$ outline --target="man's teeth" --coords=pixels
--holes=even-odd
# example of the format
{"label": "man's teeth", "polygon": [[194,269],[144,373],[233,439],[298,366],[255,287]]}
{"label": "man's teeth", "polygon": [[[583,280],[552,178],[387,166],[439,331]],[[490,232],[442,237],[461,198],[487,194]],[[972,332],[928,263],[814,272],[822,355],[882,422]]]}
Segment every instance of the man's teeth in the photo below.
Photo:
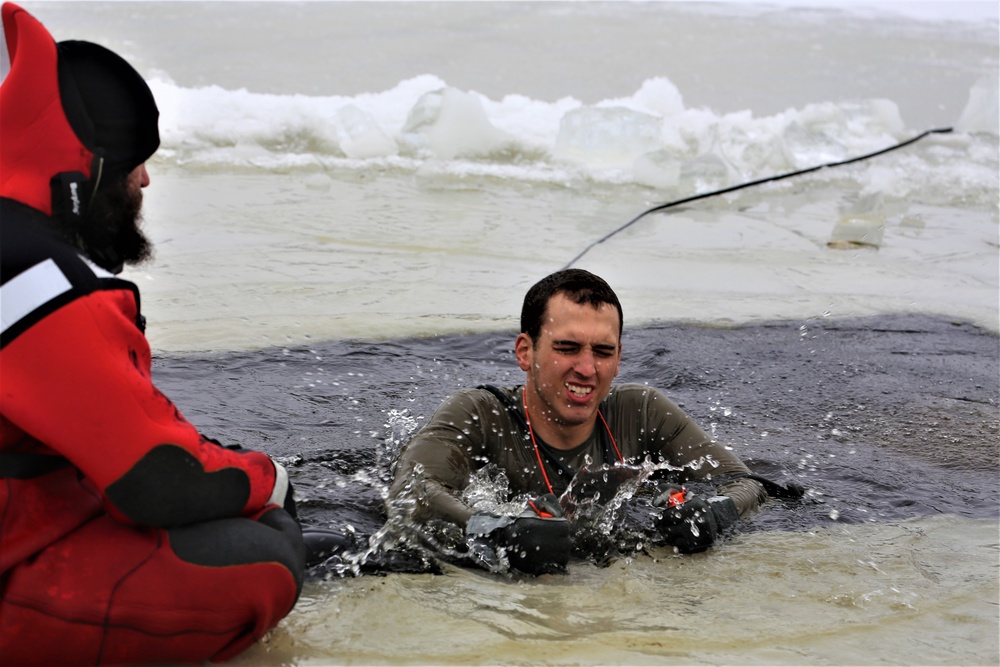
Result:
{"label": "man's teeth", "polygon": [[586,396],[593,390],[589,387],[583,387],[571,384],[566,384],[566,387],[575,395],[581,397]]}

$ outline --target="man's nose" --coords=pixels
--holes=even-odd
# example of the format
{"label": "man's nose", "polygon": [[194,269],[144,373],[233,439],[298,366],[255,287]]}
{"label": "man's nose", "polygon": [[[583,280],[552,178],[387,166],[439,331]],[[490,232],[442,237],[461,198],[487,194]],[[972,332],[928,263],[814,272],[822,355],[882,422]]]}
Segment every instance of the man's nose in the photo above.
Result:
{"label": "man's nose", "polygon": [[578,353],[574,369],[580,376],[589,377],[596,374],[596,360],[593,351],[585,348]]}

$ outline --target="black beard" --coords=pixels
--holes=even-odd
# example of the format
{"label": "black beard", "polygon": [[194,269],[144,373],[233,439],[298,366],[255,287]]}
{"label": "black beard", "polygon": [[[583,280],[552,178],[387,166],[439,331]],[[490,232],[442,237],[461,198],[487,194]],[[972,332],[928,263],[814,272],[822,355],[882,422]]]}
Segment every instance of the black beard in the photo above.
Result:
{"label": "black beard", "polygon": [[75,235],[80,247],[92,260],[103,268],[116,273],[120,271],[123,265],[138,265],[152,258],[153,252],[152,245],[141,229],[142,190],[129,190],[127,179],[120,179],[100,188],[93,196]]}

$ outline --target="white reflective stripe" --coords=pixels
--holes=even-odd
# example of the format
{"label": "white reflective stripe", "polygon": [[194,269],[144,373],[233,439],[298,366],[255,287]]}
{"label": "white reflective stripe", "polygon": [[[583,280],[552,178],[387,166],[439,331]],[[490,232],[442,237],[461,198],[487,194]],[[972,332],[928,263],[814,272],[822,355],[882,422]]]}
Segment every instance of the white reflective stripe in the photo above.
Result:
{"label": "white reflective stripe", "polygon": [[271,496],[268,501],[268,504],[274,504],[283,507],[289,486],[287,471],[282,465],[272,460],[275,470],[275,481]]}
{"label": "white reflective stripe", "polygon": [[0,288],[0,331],[5,332],[23,318],[60,295],[71,289],[71,283],[52,259],[47,259],[12,279]]}
{"label": "white reflective stripe", "polygon": [[97,277],[102,278],[115,278],[116,276],[112,273],[104,269],[93,262],[87,257],[83,255],[79,255],[80,259],[88,266]]}

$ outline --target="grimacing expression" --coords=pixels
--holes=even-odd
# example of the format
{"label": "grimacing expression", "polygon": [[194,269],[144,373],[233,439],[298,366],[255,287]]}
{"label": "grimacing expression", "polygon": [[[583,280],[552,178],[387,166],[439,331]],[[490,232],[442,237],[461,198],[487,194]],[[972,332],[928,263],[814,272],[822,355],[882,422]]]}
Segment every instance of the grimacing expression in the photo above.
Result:
{"label": "grimacing expression", "polygon": [[575,439],[581,434],[586,438],[595,421],[599,405],[610,391],[612,380],[618,375],[621,353],[618,311],[613,304],[603,303],[596,307],[587,303],[577,304],[563,293],[557,293],[549,300],[540,333],[535,342],[524,332],[518,336],[515,347],[520,367],[527,373],[526,399],[533,426],[544,433],[543,437],[554,446],[560,445],[557,437],[554,443],[554,432]]}

